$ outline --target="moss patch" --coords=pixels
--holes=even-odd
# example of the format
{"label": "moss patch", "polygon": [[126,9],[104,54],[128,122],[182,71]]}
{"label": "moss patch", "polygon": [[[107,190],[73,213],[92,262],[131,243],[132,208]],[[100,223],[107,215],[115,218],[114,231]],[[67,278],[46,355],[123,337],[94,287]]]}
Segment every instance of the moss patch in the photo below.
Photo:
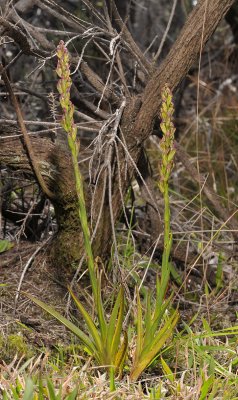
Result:
{"label": "moss patch", "polygon": [[17,354],[18,358],[23,357],[24,359],[28,359],[34,355],[34,350],[32,346],[29,346],[29,343],[27,343],[22,333],[20,332],[19,332],[15,334],[11,334],[5,337],[1,336],[0,337],[1,358],[7,363],[12,361],[12,360]]}

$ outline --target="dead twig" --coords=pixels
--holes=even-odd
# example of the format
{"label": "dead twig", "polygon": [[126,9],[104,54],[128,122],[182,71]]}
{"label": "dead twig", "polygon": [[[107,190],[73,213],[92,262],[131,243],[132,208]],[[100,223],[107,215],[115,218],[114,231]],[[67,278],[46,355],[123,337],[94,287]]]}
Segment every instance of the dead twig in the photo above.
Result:
{"label": "dead twig", "polygon": [[38,163],[35,157],[34,151],[29,137],[27,131],[19,104],[17,99],[12,89],[11,84],[9,80],[6,72],[0,63],[0,73],[2,76],[6,87],[8,91],[17,116],[17,119],[23,136],[25,145],[27,149],[28,156],[34,172],[38,182],[41,188],[46,195],[50,199],[55,199],[55,194],[49,190],[44,180],[40,171]]}

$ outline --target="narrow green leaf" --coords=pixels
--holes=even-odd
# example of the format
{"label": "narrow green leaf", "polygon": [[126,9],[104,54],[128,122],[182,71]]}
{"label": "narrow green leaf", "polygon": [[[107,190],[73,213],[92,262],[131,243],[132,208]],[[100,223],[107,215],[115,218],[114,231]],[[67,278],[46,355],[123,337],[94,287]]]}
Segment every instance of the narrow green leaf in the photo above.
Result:
{"label": "narrow green leaf", "polygon": [[208,372],[209,376],[214,376],[215,372],[215,361],[214,357],[211,356],[211,357],[208,368]]}
{"label": "narrow green leaf", "polygon": [[200,334],[196,334],[195,333],[194,338],[198,338],[202,339],[203,338],[220,337],[229,335],[233,335],[237,336],[238,334],[238,326],[236,326],[234,327],[224,328],[223,330],[219,331],[214,331],[210,333]]}
{"label": "narrow green leaf", "polygon": [[18,370],[19,375],[20,374],[26,370],[28,366],[29,365],[30,365],[35,358],[35,356],[32,357],[25,362],[23,364]]}
{"label": "narrow green leaf", "polygon": [[166,323],[165,325],[159,332],[151,343],[151,344],[144,348],[137,363],[133,367],[129,378],[133,381],[137,380],[140,375],[150,364],[153,360],[158,354],[164,344],[172,334],[174,328],[177,322],[179,315],[177,311],[176,311]]}
{"label": "narrow green leaf", "polygon": [[200,395],[199,400],[206,400],[208,392],[210,391],[212,384],[213,386],[214,380],[214,376],[210,376],[207,380],[204,381],[202,386]]}
{"label": "narrow green leaf", "polygon": [[164,359],[161,356],[161,363],[163,371],[167,378],[172,384],[175,380],[175,377],[172,371]]}
{"label": "narrow green leaf", "polygon": [[56,396],[53,384],[51,380],[49,379],[47,379],[47,386],[49,398],[49,400],[58,400],[58,396]]}
{"label": "narrow green leaf", "polygon": [[115,326],[115,329],[114,334],[112,339],[111,348],[111,355],[113,358],[114,360],[114,357],[118,349],[120,341],[121,336],[122,328],[124,313],[124,295],[123,288],[121,288],[118,295],[118,300],[120,304],[120,305],[117,322]]}
{"label": "narrow green leaf", "polygon": [[99,324],[100,328],[102,344],[106,342],[107,334],[107,325],[105,317],[104,308],[101,295],[101,276],[99,279],[99,282],[97,286],[97,295],[96,302],[98,317]]}
{"label": "narrow green leaf", "polygon": [[66,327],[82,341],[89,351],[89,352],[95,356],[97,356],[97,350],[94,343],[93,343],[87,335],[75,325],[64,317],[50,306],[28,294],[25,295],[28,297],[35,303],[43,309],[50,314],[60,322]]}
{"label": "narrow green leaf", "polygon": [[163,301],[164,299],[163,291],[162,282],[160,282],[158,277],[157,276],[156,285],[156,305],[155,310],[154,321],[158,320],[157,324],[158,324],[164,313],[166,308],[167,308],[169,303],[171,302],[173,296],[173,292],[166,301]]}
{"label": "narrow green leaf", "polygon": [[109,374],[110,388],[110,392],[114,392],[116,388],[115,383],[115,367],[113,366],[112,365],[109,369]]}
{"label": "narrow green leaf", "polygon": [[122,293],[121,288],[120,288],[112,311],[108,326],[107,335],[107,347],[108,345],[111,349],[112,347],[113,337],[114,335],[117,317],[118,317],[118,312],[122,298]]}
{"label": "narrow green leaf", "polygon": [[177,268],[176,267],[171,261],[169,264],[169,266],[170,272],[173,279],[176,283],[177,285],[181,286],[183,284],[183,280],[180,275]]}
{"label": "narrow green leaf", "polygon": [[44,388],[41,375],[40,375],[39,379],[38,388],[39,393],[38,400],[44,400]]}
{"label": "narrow green leaf", "polygon": [[144,327],[145,331],[144,340],[144,346],[145,346],[152,341],[153,337],[153,333],[151,329],[152,322],[151,305],[151,293],[152,292],[148,291],[146,293],[146,305],[145,320]]}
{"label": "narrow green leaf", "polygon": [[142,311],[142,307],[140,299],[139,289],[137,287],[136,291],[137,289],[137,335],[136,346],[135,357],[134,362],[136,366],[137,362],[139,359],[142,347],[143,341],[143,330]]}
{"label": "narrow green leaf", "polygon": [[78,393],[78,389],[76,388],[67,396],[66,400],[76,400],[77,395]]}
{"label": "narrow green leaf", "polygon": [[152,341],[147,345],[149,346],[144,347],[142,352],[141,354],[141,358],[145,357],[151,350],[151,349],[155,349],[154,350],[158,347],[159,348],[157,352],[161,349],[159,347],[159,343],[162,344],[160,347],[162,347],[165,342],[171,334],[174,328],[175,327],[179,317],[178,311],[174,311],[174,312],[168,319],[165,323],[163,327],[159,330]]}
{"label": "narrow green leaf", "polygon": [[98,353],[102,354],[103,344],[101,337],[91,317],[79,300],[72,291],[72,290],[69,289],[71,295],[78,308],[84,319],[88,327],[89,332],[93,338],[94,340],[94,344],[97,350],[97,354]]}
{"label": "narrow green leaf", "polygon": [[205,318],[202,318],[203,327],[206,333],[212,333],[211,327],[210,326],[208,322]]}
{"label": "narrow green leaf", "polygon": [[161,322],[163,317],[164,317],[165,312],[166,312],[170,305],[173,294],[171,294],[171,296],[157,309],[156,309],[152,320],[151,333],[151,337],[153,338],[158,328],[158,326]]}
{"label": "narrow green leaf", "polygon": [[11,389],[14,400],[19,400],[20,399],[17,388],[14,388],[11,384],[10,388],[11,386]]}
{"label": "narrow green leaf", "polygon": [[31,379],[29,378],[27,378],[26,383],[25,390],[23,398],[23,400],[32,400],[34,393],[34,385]]}
{"label": "narrow green leaf", "polygon": [[119,376],[121,376],[123,370],[123,366],[125,361],[128,345],[128,336],[126,330],[124,333],[124,336],[122,344],[119,350],[116,355],[115,360],[115,367],[119,369]]}

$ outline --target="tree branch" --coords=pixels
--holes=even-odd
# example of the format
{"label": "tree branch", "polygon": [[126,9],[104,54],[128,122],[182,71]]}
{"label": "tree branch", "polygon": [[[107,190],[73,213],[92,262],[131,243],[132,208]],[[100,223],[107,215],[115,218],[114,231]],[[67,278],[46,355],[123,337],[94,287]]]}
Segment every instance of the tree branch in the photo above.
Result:
{"label": "tree branch", "polygon": [[34,173],[39,184],[42,190],[50,200],[51,199],[55,198],[55,194],[49,190],[41,174],[36,157],[35,156],[33,148],[29,137],[27,131],[26,126],[23,119],[21,110],[17,99],[14,93],[7,75],[1,63],[0,66],[0,73],[2,76],[6,87],[8,91],[17,116],[18,123],[20,127],[24,140],[25,145],[27,149],[27,151]]}

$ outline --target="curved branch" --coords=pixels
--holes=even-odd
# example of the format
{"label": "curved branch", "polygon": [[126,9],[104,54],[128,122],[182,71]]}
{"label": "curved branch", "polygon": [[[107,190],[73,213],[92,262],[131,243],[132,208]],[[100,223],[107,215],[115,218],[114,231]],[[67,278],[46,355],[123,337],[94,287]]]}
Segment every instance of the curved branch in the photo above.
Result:
{"label": "curved branch", "polygon": [[6,72],[0,63],[0,74],[2,74],[5,85],[8,91],[17,116],[18,123],[19,125],[24,139],[24,143],[27,149],[28,157],[33,169],[35,175],[40,186],[42,190],[49,199],[55,198],[55,194],[48,188],[46,184],[39,168],[31,142],[31,141],[27,132],[26,126],[24,122],[22,114],[17,98],[14,93]]}

